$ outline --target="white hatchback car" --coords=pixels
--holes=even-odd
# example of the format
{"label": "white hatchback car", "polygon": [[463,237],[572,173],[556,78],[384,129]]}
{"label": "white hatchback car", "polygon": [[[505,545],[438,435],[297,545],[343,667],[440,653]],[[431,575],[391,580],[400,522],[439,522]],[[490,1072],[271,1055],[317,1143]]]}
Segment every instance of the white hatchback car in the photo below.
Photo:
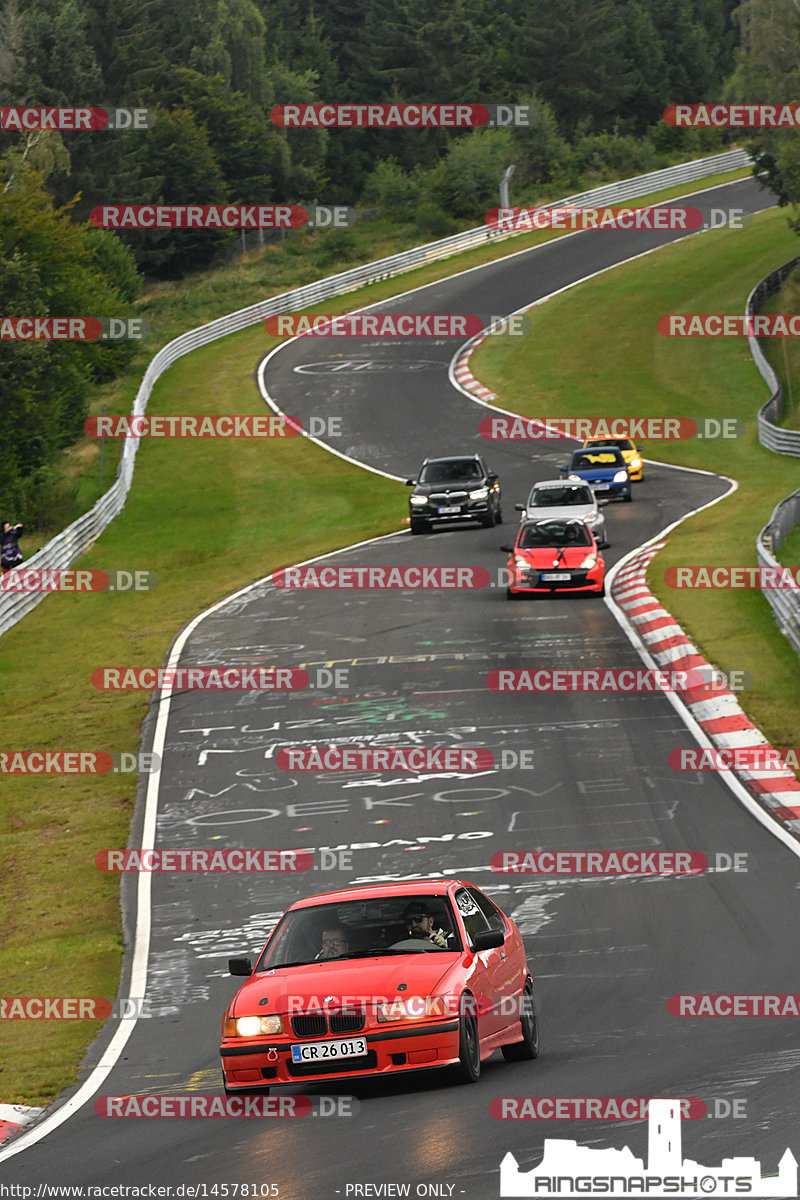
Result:
{"label": "white hatchback car", "polygon": [[577,518],[586,521],[601,549],[607,547],[605,519],[599,508],[608,502],[597,499],[591,487],[585,483],[561,480],[535,483],[525,505],[515,504],[515,509],[521,513],[521,520],[541,518]]}

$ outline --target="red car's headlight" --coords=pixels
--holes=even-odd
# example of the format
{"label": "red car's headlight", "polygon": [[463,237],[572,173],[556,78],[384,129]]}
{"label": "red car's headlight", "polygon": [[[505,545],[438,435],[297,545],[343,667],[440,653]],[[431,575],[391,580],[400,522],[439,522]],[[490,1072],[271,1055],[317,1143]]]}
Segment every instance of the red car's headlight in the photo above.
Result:
{"label": "red car's headlight", "polygon": [[427,1017],[439,1017],[448,1015],[448,1007],[447,1000],[443,997],[408,996],[376,1005],[376,1018],[378,1022],[386,1022],[423,1019]]}
{"label": "red car's headlight", "polygon": [[580,568],[590,568],[596,565],[598,561],[598,557],[596,553],[590,553],[580,564]]}
{"label": "red car's headlight", "polygon": [[283,1032],[282,1020],[280,1016],[272,1015],[270,1016],[250,1016],[238,1018],[226,1018],[225,1025],[225,1037],[250,1037],[262,1035],[275,1035]]}

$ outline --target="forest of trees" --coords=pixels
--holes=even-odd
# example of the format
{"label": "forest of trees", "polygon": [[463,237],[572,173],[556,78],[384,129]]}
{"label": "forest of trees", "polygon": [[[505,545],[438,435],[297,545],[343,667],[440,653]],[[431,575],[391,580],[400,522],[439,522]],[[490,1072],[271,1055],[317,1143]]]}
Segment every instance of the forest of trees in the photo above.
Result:
{"label": "forest of trees", "polygon": [[[480,220],[485,209],[497,201],[497,181],[508,163],[515,162],[514,199],[569,193],[599,177],[623,176],[723,146],[723,134],[668,128],[660,116],[669,103],[729,99],[798,100],[800,17],[792,0],[624,0],[455,0],[442,8],[420,0],[150,0],[6,0],[0,4],[0,91],[5,106],[124,106],[150,109],[156,120],[146,132],[0,132],[0,316],[120,313],[140,292],[143,278],[175,278],[205,266],[237,236],[235,231],[109,233],[89,225],[88,214],[98,203],[335,203],[373,208],[382,216],[417,220],[422,240]],[[23,516],[33,493],[44,488],[49,464],[82,431],[87,384],[119,372],[128,349],[0,341],[0,378],[5,434],[0,509]],[[507,130],[293,130],[275,127],[269,116],[276,103],[393,101],[534,103],[538,115],[532,128]],[[752,144],[786,200],[800,196],[800,156],[796,134],[774,133]]]}

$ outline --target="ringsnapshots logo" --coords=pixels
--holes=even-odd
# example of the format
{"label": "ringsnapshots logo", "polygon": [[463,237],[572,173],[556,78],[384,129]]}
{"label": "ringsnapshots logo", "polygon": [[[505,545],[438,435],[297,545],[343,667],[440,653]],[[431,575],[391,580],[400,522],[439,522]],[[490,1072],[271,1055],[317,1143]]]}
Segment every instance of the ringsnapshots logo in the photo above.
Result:
{"label": "ringsnapshots logo", "polygon": [[535,106],[528,104],[507,104],[367,103],[337,103],[317,103],[287,104],[275,105],[271,111],[271,121],[277,126],[289,129],[317,128],[380,129],[405,128],[409,129],[503,127],[531,127],[535,122]]}
{"label": "ringsnapshots logo", "polygon": [[145,130],[155,125],[155,112],[145,108],[113,108],[76,106],[70,107],[46,107],[20,106],[0,108],[0,130],[21,132],[54,130],[60,133],[81,131],[120,130]]}
{"label": "ringsnapshots logo", "polygon": [[648,1112],[648,1161],[635,1157],[627,1146],[623,1150],[581,1147],[574,1139],[545,1139],[541,1163],[530,1170],[522,1171],[515,1156],[508,1151],[500,1164],[500,1197],[575,1197],[587,1195],[663,1197],[713,1195],[721,1196],[742,1195],[757,1197],[797,1197],[797,1160],[788,1148],[780,1160],[777,1174],[762,1175],[760,1162],[752,1156],[726,1158],[719,1168],[707,1167],[692,1159],[684,1159],[682,1151],[682,1100],[656,1097],[650,1100]]}

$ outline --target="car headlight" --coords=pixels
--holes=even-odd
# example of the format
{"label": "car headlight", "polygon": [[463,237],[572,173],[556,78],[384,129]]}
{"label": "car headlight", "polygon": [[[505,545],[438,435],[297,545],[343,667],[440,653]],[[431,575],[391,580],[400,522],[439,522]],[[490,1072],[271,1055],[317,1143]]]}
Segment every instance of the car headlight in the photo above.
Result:
{"label": "car headlight", "polygon": [[519,556],[515,556],[514,561],[515,568],[518,570],[525,570],[530,569],[531,565],[525,558]]}
{"label": "car headlight", "polygon": [[428,503],[428,497],[419,495],[411,495],[409,498],[410,504],[413,506],[424,505]]}
{"label": "car headlight", "polygon": [[[226,1036],[252,1037],[262,1035],[270,1035],[281,1034],[283,1030],[281,1017],[277,1015],[268,1016],[250,1016],[226,1020]],[[234,1027],[229,1031],[230,1026]]]}
{"label": "car headlight", "polygon": [[448,1015],[448,1005],[445,997],[425,997],[412,995],[376,1005],[376,1018],[379,1023],[398,1021],[410,1021],[433,1017],[439,1017]]}
{"label": "car headlight", "polygon": [[642,460],[637,457],[631,460],[630,465],[632,468],[637,469],[642,466]]}
{"label": "car headlight", "polygon": [[583,568],[590,568],[596,565],[598,561],[598,557],[596,553],[591,553],[581,562],[580,567]]}
{"label": "car headlight", "polygon": [[583,482],[581,476],[574,474],[570,474],[567,478],[571,481]]}
{"label": "car headlight", "polygon": [[616,472],[612,480],[617,483],[624,482],[628,479],[628,474],[627,470],[621,470]]}
{"label": "car headlight", "polygon": [[482,500],[488,498],[489,491],[488,487],[483,487],[469,492],[469,498],[473,500]]}

